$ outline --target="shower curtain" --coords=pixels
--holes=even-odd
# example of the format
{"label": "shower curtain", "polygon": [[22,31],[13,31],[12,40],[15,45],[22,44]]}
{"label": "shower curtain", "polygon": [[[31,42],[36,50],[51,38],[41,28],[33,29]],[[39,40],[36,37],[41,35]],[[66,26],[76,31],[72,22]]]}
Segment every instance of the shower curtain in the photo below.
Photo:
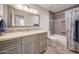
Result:
{"label": "shower curtain", "polygon": [[75,9],[70,9],[72,10],[65,11],[65,15],[66,25],[66,32],[67,42],[67,46],[69,50],[70,48],[70,50],[79,52],[79,43],[75,42],[74,39],[76,39],[75,34],[75,21],[78,20],[79,20],[79,8],[73,8]]}

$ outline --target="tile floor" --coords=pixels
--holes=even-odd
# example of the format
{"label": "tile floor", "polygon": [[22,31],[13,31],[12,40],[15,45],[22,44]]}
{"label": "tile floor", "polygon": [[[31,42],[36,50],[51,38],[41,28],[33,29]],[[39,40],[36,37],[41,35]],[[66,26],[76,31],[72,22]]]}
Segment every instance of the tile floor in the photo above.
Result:
{"label": "tile floor", "polygon": [[[67,48],[65,45],[58,41],[57,40],[61,38],[58,38],[58,39],[51,37],[53,38],[49,39],[48,40],[47,46],[48,44],[47,49],[47,51],[43,54],[76,54],[68,49]],[[66,39],[65,37],[64,39]],[[61,39],[62,41],[62,38]]]}

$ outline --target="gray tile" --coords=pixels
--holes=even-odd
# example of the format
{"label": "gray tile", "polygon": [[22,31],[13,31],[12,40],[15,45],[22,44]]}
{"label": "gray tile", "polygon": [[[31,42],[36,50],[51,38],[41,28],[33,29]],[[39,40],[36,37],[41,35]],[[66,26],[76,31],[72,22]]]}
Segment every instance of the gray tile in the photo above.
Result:
{"label": "gray tile", "polygon": [[60,43],[56,41],[51,40],[53,41],[48,40],[48,42],[47,51],[43,54],[73,54],[75,53],[70,51],[66,48],[68,47],[66,47]]}

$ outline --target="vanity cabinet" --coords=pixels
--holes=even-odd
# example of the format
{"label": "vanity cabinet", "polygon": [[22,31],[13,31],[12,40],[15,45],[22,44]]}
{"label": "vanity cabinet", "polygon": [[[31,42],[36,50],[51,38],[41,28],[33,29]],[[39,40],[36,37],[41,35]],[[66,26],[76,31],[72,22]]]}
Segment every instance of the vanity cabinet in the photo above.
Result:
{"label": "vanity cabinet", "polygon": [[6,41],[0,42],[0,54],[21,54],[21,38],[17,38],[15,39],[8,40]]}
{"label": "vanity cabinet", "polygon": [[0,54],[37,54],[41,53],[46,50],[47,46],[47,33],[40,33],[38,34],[30,35],[22,37],[17,38],[4,41],[0,42]]}
{"label": "vanity cabinet", "polygon": [[22,45],[22,54],[39,54],[40,52],[40,48],[39,41],[35,40],[36,41],[30,41],[23,44]]}
{"label": "vanity cabinet", "polygon": [[41,53],[39,51],[40,47],[39,49],[40,46],[39,35],[30,35],[32,36],[25,37],[23,38],[22,43],[22,54],[34,54]]}
{"label": "vanity cabinet", "polygon": [[47,48],[47,34],[46,33],[42,33],[41,35],[40,33],[40,53],[44,52]]}
{"label": "vanity cabinet", "polygon": [[0,51],[0,54],[21,54],[21,45],[20,45],[13,47]]}
{"label": "vanity cabinet", "polygon": [[35,38],[34,45],[34,53],[36,54],[40,53],[40,40],[36,39]]}
{"label": "vanity cabinet", "polygon": [[28,41],[30,42],[26,42],[22,44],[22,54],[33,54],[34,52],[34,42],[32,41]]}

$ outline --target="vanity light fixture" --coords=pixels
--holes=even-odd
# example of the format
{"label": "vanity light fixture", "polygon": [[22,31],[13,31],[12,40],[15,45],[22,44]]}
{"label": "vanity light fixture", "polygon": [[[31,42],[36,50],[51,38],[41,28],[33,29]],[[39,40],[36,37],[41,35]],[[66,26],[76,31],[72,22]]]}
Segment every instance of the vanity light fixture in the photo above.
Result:
{"label": "vanity light fixture", "polygon": [[33,13],[34,9],[30,8],[29,7],[29,12]]}
{"label": "vanity light fixture", "polygon": [[36,10],[31,8],[30,7],[29,12],[34,14],[38,14],[38,10]]}
{"label": "vanity light fixture", "polygon": [[32,8],[24,5],[19,4],[14,7],[17,9],[22,10],[30,13],[37,14],[38,14],[38,10]]}
{"label": "vanity light fixture", "polygon": [[28,7],[26,5],[24,8],[25,9],[23,10],[28,12]]}
{"label": "vanity light fixture", "polygon": [[19,4],[17,6],[18,9],[23,9],[23,6]]}
{"label": "vanity light fixture", "polygon": [[35,14],[38,14],[38,11],[36,10],[35,9],[33,13]]}

